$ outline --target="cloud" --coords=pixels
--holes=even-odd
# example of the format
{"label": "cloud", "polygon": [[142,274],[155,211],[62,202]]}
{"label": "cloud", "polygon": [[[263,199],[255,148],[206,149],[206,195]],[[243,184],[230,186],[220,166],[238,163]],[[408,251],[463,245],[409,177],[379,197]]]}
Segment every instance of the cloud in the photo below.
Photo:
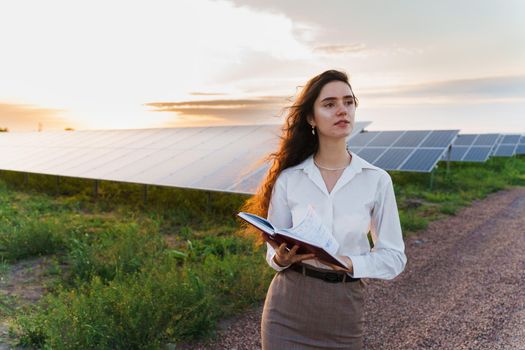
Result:
{"label": "cloud", "polygon": [[226,95],[225,93],[221,93],[207,92],[190,92],[190,95],[195,96],[222,96]]}
{"label": "cloud", "polygon": [[418,84],[373,88],[363,91],[360,95],[364,98],[371,100],[378,99],[384,102],[390,102],[402,104],[427,103],[434,103],[438,104],[449,103],[469,103],[502,102],[525,101],[525,76],[501,76],[497,77],[483,77],[468,79],[459,79],[442,81],[426,82]]}
{"label": "cloud", "polygon": [[59,115],[65,111],[58,109],[44,108],[31,105],[22,104],[2,103],[0,101],[0,127],[6,127],[11,131],[21,131],[38,130],[40,123],[43,130],[52,129],[62,129],[66,127],[75,127],[73,125],[68,124],[66,120]]}
{"label": "cloud", "polygon": [[[455,108],[459,106],[471,106],[502,102],[525,102],[525,76],[504,76],[502,77],[484,77],[469,79],[439,81],[408,85],[376,87],[361,91],[358,95],[364,108],[376,110],[388,107],[393,106],[408,108],[412,106],[420,106],[426,108]],[[153,102],[145,104],[155,112],[174,113],[173,122],[168,125],[214,125],[270,123],[281,122],[286,111],[285,107],[292,103],[292,98],[284,96],[258,96],[249,98],[191,100],[168,102]]]}
{"label": "cloud", "polygon": [[163,112],[168,111],[181,111],[195,109],[227,109],[253,107],[273,107],[285,102],[285,98],[277,96],[261,96],[263,97],[240,99],[224,99],[202,100],[185,101],[175,102],[155,102],[147,103],[146,106],[154,108],[154,111],[159,111]]}
{"label": "cloud", "polygon": [[366,45],[362,43],[357,44],[343,44],[323,45],[314,47],[313,51],[318,53],[332,55],[350,54],[361,53],[366,50]]}
{"label": "cloud", "polygon": [[179,125],[192,126],[205,125],[250,124],[259,124],[274,123],[280,121],[278,118],[284,111],[284,107],[290,104],[289,98],[281,96],[258,96],[260,97],[233,99],[215,99],[191,101],[163,102],[156,102],[146,103],[145,105],[153,109],[149,111],[156,112],[174,113],[173,121],[168,125]]}

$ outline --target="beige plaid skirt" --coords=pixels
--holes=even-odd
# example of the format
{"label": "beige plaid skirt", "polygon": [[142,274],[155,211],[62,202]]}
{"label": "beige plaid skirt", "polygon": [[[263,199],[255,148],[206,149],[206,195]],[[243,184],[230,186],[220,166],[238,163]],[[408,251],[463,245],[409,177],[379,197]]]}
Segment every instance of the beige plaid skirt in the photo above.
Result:
{"label": "beige plaid skirt", "polygon": [[363,303],[364,286],[363,281],[339,283],[329,283],[316,278],[305,276],[300,273],[287,269],[275,275],[268,290],[262,315],[261,330],[262,350],[339,349],[363,349],[363,326],[364,322]]}

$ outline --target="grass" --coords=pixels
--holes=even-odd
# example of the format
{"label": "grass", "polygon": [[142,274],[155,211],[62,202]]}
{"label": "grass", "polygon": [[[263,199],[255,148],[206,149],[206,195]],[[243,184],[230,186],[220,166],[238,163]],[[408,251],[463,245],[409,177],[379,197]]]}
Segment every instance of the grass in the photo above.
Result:
{"label": "grass", "polygon": [[[255,246],[252,238],[240,236],[234,215],[246,196],[156,187],[149,187],[147,204],[143,200],[142,186],[101,181],[97,200],[92,199],[92,181],[62,178],[58,189],[52,176],[31,175],[26,185],[22,173],[2,172],[0,190],[0,269],[7,271],[9,265],[28,257],[46,255],[52,260],[47,273],[54,278],[45,296],[35,305],[12,307],[2,309],[12,320],[12,331],[23,345],[57,349],[146,349],[162,348],[163,344],[213,336],[218,320],[235,314],[263,300],[273,272],[264,262],[264,249]],[[449,173],[443,165],[434,173],[434,183],[431,189],[429,174],[405,173],[392,173],[404,235],[424,229],[430,221],[457,213],[462,207],[493,192],[512,186],[525,186],[525,158],[498,159],[479,165],[452,163]]]}

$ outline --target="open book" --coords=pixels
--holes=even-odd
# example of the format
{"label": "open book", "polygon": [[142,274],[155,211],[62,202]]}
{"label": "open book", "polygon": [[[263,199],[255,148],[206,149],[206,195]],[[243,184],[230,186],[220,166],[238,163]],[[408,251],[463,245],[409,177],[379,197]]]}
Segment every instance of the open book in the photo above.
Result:
{"label": "open book", "polygon": [[322,262],[326,262],[346,268],[348,268],[343,261],[336,256],[339,245],[330,232],[324,225],[310,205],[304,218],[295,226],[289,229],[282,229],[276,228],[267,220],[254,214],[243,212],[237,214],[240,218],[262,231],[263,237],[267,242],[272,241],[280,245],[284,242],[287,244],[287,248],[290,249],[295,245],[300,246],[296,254],[301,254],[314,253],[317,258]]}

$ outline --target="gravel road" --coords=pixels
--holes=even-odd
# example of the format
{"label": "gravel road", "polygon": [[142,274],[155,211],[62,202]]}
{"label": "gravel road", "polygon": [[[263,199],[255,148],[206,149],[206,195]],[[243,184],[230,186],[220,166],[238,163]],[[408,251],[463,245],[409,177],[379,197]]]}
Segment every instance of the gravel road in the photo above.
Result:
{"label": "gravel road", "polygon": [[[407,269],[393,281],[367,280],[365,342],[365,349],[494,349],[525,350],[525,188],[516,188],[496,193],[462,210],[455,216],[431,223],[428,229],[406,239]],[[177,345],[177,349],[260,349],[259,330],[261,306],[234,320],[224,322],[218,338],[210,344]]]}

